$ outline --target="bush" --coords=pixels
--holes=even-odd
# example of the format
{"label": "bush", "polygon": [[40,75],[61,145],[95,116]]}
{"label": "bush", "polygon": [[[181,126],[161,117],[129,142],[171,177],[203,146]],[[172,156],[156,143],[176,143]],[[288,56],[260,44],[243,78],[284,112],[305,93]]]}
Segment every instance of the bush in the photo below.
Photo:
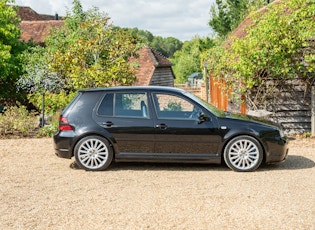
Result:
{"label": "bush", "polygon": [[[77,93],[78,92],[73,92],[69,94],[62,92],[58,94],[50,93],[47,92],[45,95],[45,114],[48,115],[54,115],[59,110],[63,108],[74,98]],[[28,97],[29,101],[40,111],[42,110],[42,95],[40,94],[32,93],[34,94],[29,94]]]}
{"label": "bush", "polygon": [[60,123],[56,122],[52,122],[52,123],[43,127],[39,129],[37,133],[37,137],[52,137],[54,133],[58,130],[58,124]]}
{"label": "bush", "polygon": [[18,104],[17,106],[5,107],[4,110],[3,114],[0,114],[0,133],[5,136],[12,135],[27,136],[31,136],[34,132],[38,125],[37,123],[38,123],[37,117],[35,112],[29,112],[25,106]]}
{"label": "bush", "polygon": [[51,117],[51,120],[48,125],[45,126],[40,128],[37,133],[37,137],[52,137],[55,132],[57,132],[59,124],[59,118],[60,112],[56,112],[54,116]]}

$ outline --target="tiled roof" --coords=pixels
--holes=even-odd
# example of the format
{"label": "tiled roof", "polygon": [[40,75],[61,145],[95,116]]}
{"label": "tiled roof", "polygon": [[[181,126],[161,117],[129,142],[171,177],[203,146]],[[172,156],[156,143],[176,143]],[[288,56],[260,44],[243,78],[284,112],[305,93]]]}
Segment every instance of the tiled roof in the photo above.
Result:
{"label": "tiled roof", "polygon": [[[20,28],[22,31],[21,40],[27,41],[32,40],[39,43],[43,43],[45,39],[53,29],[58,28],[59,28],[64,24],[64,20],[56,20],[56,16],[47,15],[39,14],[29,7],[22,6],[18,6],[17,14],[21,19]],[[62,19],[59,16],[58,19]]]}
{"label": "tiled roof", "polygon": [[20,27],[22,31],[21,39],[25,41],[33,40],[34,42],[43,43],[45,39],[53,29],[58,28],[59,28],[64,24],[64,20],[48,20],[44,21],[23,21],[20,23]]}
{"label": "tiled roof", "polygon": [[172,64],[168,59],[161,54],[155,50],[149,47],[145,46],[138,51],[138,58],[131,58],[130,61],[136,61],[140,64],[136,71],[137,80],[135,84],[136,85],[149,85],[152,77],[156,68],[163,67],[170,67],[171,69]]}
{"label": "tiled roof", "polygon": [[50,20],[54,20],[56,19],[55,16],[49,15],[38,14],[38,13],[29,7],[23,6],[18,6],[17,14],[21,19],[21,21],[35,21]]}
{"label": "tiled roof", "polygon": [[[147,47],[145,47],[146,51],[147,52],[151,52],[152,55],[156,62],[156,67],[167,67],[172,66],[172,64],[167,58],[157,51],[151,48]],[[145,52],[144,50],[141,52]]]}

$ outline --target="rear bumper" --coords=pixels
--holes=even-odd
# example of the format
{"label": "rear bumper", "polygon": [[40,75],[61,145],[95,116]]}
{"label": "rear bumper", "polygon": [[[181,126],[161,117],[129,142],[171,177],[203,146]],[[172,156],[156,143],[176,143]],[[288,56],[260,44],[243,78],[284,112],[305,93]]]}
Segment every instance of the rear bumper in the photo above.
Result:
{"label": "rear bumper", "polygon": [[67,149],[56,149],[55,147],[55,153],[58,157],[63,158],[71,159],[72,157],[72,153]]}
{"label": "rear bumper", "polygon": [[55,153],[58,157],[65,158],[69,159],[73,157],[73,148],[74,134],[72,131],[68,132],[70,131],[65,132],[59,131],[58,132],[54,134],[53,138],[54,142],[54,145]]}

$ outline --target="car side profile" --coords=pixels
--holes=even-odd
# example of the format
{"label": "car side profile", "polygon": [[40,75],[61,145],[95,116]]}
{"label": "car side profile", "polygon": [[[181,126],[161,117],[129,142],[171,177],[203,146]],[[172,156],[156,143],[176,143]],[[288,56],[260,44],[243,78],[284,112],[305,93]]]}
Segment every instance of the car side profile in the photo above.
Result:
{"label": "car side profile", "polygon": [[83,169],[91,171],[104,170],[113,162],[166,162],[189,163],[209,163],[220,164],[224,161],[228,167],[235,171],[243,172],[256,170],[262,162],[271,163],[284,161],[288,153],[288,145],[286,137],[282,134],[281,129],[275,125],[255,120],[244,115],[233,114],[221,111],[188,92],[177,88],[152,86],[140,87],[115,87],[80,90],[77,95],[63,111],[60,116],[58,132],[54,136],[55,151],[57,156],[70,159],[74,156],[78,165]]}

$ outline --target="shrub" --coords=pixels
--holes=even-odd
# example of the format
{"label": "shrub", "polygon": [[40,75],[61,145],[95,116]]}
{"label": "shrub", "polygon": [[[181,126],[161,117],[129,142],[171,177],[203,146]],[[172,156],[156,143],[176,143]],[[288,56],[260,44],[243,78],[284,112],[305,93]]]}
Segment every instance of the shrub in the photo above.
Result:
{"label": "shrub", "polygon": [[0,115],[0,131],[1,135],[7,136],[8,135],[15,135],[17,134],[23,136],[30,136],[31,133],[33,133],[37,126],[37,118],[35,112],[29,112],[25,106],[18,104],[17,106],[5,107],[4,109],[4,113]]}
{"label": "shrub", "polygon": [[52,123],[43,127],[39,129],[37,133],[37,137],[52,137],[55,132],[57,131],[58,127],[58,122],[52,122]]}
{"label": "shrub", "polygon": [[59,122],[59,118],[60,112],[58,112],[54,114],[55,115],[51,117],[51,120],[48,125],[45,126],[40,128],[37,133],[37,137],[52,137],[54,133],[58,130]]}

